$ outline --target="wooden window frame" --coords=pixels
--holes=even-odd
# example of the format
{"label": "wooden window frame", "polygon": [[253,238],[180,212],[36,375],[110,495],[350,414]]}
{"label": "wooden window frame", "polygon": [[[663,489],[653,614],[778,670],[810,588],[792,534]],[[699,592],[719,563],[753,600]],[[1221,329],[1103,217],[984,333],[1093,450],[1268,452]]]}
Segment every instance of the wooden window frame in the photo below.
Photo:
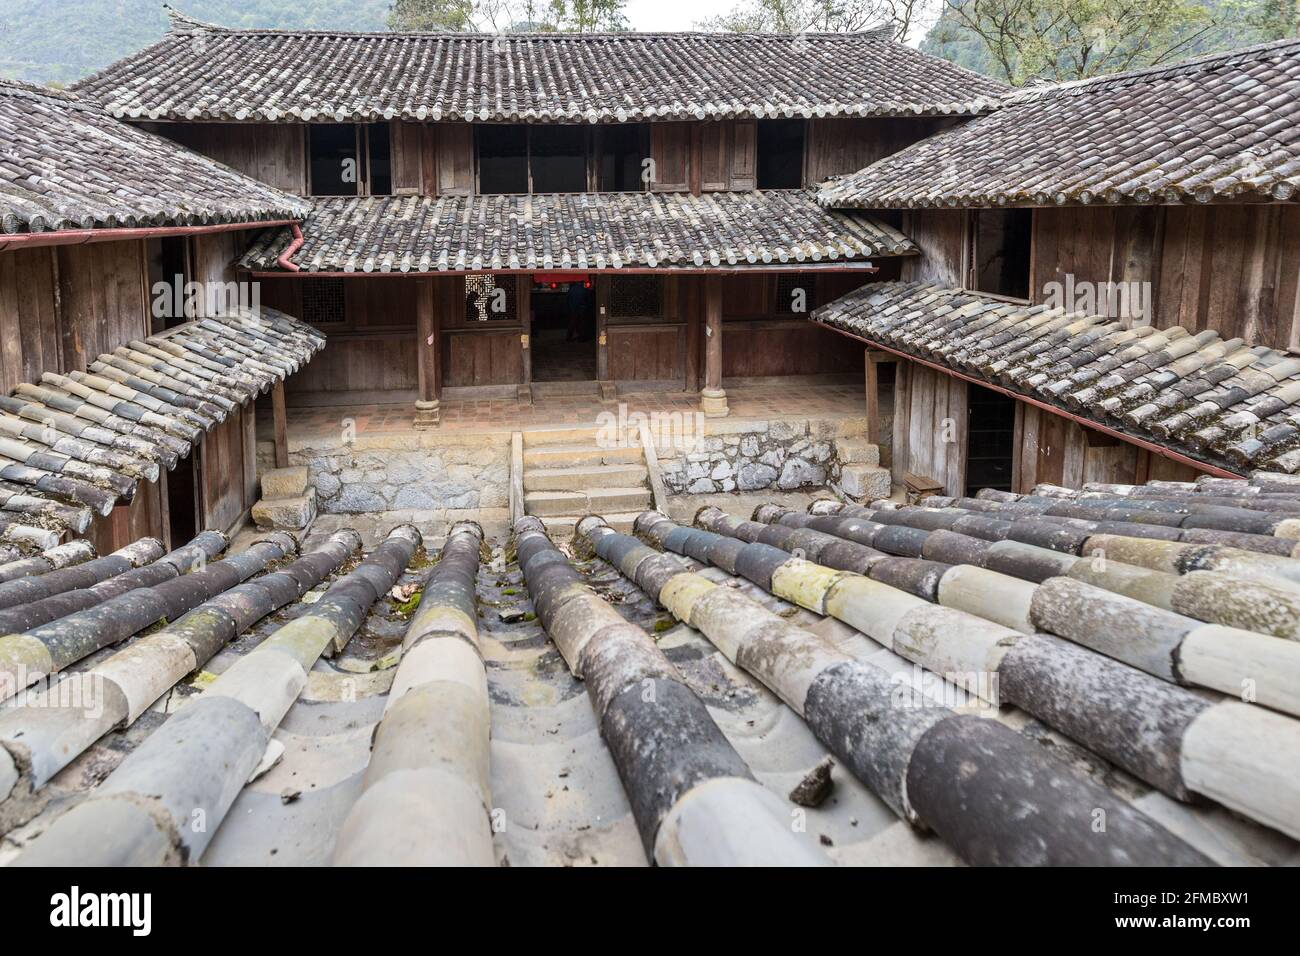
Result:
{"label": "wooden window frame", "polygon": [[[373,123],[351,123],[353,130],[353,149],[357,164],[357,191],[354,196],[345,195],[339,196],[329,195],[320,198],[346,198],[367,197],[372,196],[370,178],[370,140],[371,126],[382,124],[387,131],[389,142],[390,170],[390,193],[380,194],[384,196],[399,194],[392,189],[393,173],[392,165],[396,147],[393,138],[393,121],[380,120]],[[311,127],[318,125],[350,125],[348,124],[332,124],[304,123],[303,128],[303,144],[307,191],[307,198],[316,198],[312,176]]]}
{"label": "wooden window frame", "polygon": [[1029,208],[1030,217],[1029,258],[1026,283],[1029,296],[1021,298],[978,289],[976,281],[976,271],[978,260],[978,211],[1005,211],[1016,207],[996,207],[989,210],[979,209],[963,209],[964,219],[962,226],[962,290],[999,301],[1020,305],[1032,305],[1034,300],[1035,265],[1034,257],[1037,222],[1037,213],[1035,209]]}

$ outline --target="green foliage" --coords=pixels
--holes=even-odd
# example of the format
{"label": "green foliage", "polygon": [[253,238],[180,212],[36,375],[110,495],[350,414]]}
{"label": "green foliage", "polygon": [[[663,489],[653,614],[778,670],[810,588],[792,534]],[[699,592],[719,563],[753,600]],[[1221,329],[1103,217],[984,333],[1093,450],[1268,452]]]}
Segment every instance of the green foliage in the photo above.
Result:
{"label": "green foliage", "polygon": [[394,31],[513,32],[583,32],[624,30],[628,26],[622,10],[627,0],[393,0],[387,24]]}
{"label": "green foliage", "polygon": [[947,0],[942,14],[922,44],[920,49],[1017,85],[1036,79],[1059,81],[1091,77],[1141,67],[1173,63],[1195,56],[1296,34],[1294,0],[1090,0]]}
{"label": "green foliage", "polygon": [[[0,4],[0,76],[40,83],[55,81],[66,85],[160,39],[167,30],[167,17],[159,0],[4,0]],[[174,0],[174,5],[193,18],[225,26],[244,28],[342,29],[364,31],[383,31],[390,0],[300,0],[289,5],[278,0]]]}

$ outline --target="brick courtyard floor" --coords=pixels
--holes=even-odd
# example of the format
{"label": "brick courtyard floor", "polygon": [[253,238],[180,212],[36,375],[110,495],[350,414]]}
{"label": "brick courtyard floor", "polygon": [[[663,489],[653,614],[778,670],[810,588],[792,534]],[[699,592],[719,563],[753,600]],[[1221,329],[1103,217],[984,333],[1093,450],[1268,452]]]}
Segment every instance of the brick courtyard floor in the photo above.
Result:
{"label": "brick courtyard floor", "polygon": [[[441,404],[441,424],[437,431],[443,433],[497,432],[558,427],[597,427],[601,412],[618,413],[620,403],[626,403],[628,413],[638,411],[646,414],[668,412],[693,413],[699,409],[699,396],[684,392],[633,392],[604,403],[596,395],[549,395],[537,398],[531,406],[509,398],[474,400],[444,400]],[[862,385],[843,384],[766,384],[728,388],[727,392],[732,419],[823,418],[853,417],[866,414]],[[326,406],[288,409],[288,427],[291,440],[309,440],[336,434],[345,418],[353,419],[357,436],[411,432],[414,409],[411,403],[395,404]]]}

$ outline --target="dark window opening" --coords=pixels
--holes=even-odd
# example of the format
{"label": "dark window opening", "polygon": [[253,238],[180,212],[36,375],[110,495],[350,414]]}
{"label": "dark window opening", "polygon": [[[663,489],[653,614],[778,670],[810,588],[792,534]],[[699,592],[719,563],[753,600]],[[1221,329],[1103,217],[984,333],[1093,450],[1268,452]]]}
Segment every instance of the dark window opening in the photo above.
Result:
{"label": "dark window opening", "polygon": [[192,453],[180,459],[175,468],[164,472],[167,491],[168,529],[172,546],[177,547],[193,538],[198,533],[198,493],[196,485],[196,459],[203,451],[199,447]]}
{"label": "dark window opening", "polygon": [[1028,299],[1032,229],[1032,209],[1002,209],[998,210],[979,210],[972,213],[973,248],[970,282],[972,290],[1021,299]]}
{"label": "dark window opening", "polygon": [[390,130],[387,123],[372,123],[365,127],[368,161],[367,176],[368,194],[373,195],[391,195],[392,191]]}
{"label": "dark window opening", "polygon": [[646,185],[643,178],[644,162],[648,157],[648,128],[643,124],[604,126],[600,131],[600,159],[598,188],[602,191],[643,191]]}
{"label": "dark window opening", "polygon": [[477,128],[479,175],[479,192],[485,194],[528,193],[528,154],[527,127],[511,125],[484,125]]}
{"label": "dark window opening", "polygon": [[816,276],[808,273],[788,273],[778,275],[776,279],[776,288],[774,302],[774,313],[782,315],[806,316],[817,306],[816,291]]}
{"label": "dark window opening", "polygon": [[610,279],[610,316],[616,318],[632,318],[661,317],[663,313],[663,280],[656,276],[623,276]]}
{"label": "dark window opening", "polygon": [[148,254],[148,264],[151,298],[151,333],[156,334],[186,322],[184,292],[189,272],[187,238],[180,236],[149,239]]}
{"label": "dark window opening", "polygon": [[802,186],[805,127],[805,121],[800,119],[783,119],[779,120],[760,120],[757,124],[757,189],[798,188]]}
{"label": "dark window opening", "polygon": [[465,276],[465,320],[470,321],[517,320],[516,284],[513,276],[501,277],[500,284],[493,274],[473,274]]}
{"label": "dark window opening", "polygon": [[585,192],[587,188],[586,129],[578,126],[539,126],[531,129],[530,158],[533,193],[546,193]]}
{"label": "dark window opening", "polygon": [[967,452],[966,461],[966,495],[973,496],[982,488],[1011,491],[1013,482],[1012,469],[1014,446],[1015,400],[1007,395],[971,384],[968,388]]}
{"label": "dark window opening", "polygon": [[345,319],[344,294],[343,280],[336,278],[316,278],[302,281],[302,299],[303,321],[314,324],[330,324],[343,323]]}
{"label": "dark window opening", "polygon": [[360,194],[362,172],[359,166],[357,151],[357,130],[352,124],[312,124],[309,129],[309,143],[311,186],[311,194],[317,196],[351,196]]}

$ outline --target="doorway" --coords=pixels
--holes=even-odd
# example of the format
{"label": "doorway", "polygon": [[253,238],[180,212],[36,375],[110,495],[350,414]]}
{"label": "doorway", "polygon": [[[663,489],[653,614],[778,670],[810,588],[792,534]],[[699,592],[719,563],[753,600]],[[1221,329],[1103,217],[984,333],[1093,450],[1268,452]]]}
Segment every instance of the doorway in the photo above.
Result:
{"label": "doorway", "polygon": [[532,377],[534,382],[594,382],[597,377],[597,328],[595,298],[592,280],[588,277],[575,277],[567,281],[550,279],[534,282],[530,296],[532,312],[531,321]]}
{"label": "doorway", "polygon": [[1013,467],[1016,400],[1002,393],[971,384],[968,387],[968,405],[966,479],[965,493],[971,497],[983,488],[1011,491],[1013,482]]}

